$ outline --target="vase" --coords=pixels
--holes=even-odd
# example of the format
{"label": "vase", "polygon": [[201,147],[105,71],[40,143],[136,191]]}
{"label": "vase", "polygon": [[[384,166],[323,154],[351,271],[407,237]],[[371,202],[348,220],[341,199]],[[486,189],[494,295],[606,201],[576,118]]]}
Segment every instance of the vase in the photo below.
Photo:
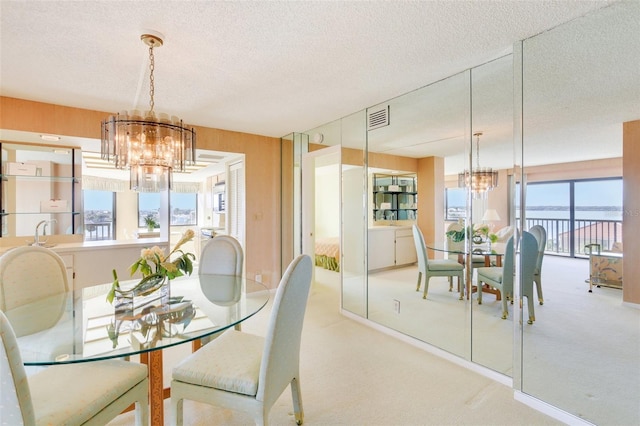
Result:
{"label": "vase", "polygon": [[151,308],[168,304],[170,297],[170,282],[166,276],[156,276],[142,280],[130,289],[119,289],[115,291],[115,310],[116,314],[133,315],[137,315]]}

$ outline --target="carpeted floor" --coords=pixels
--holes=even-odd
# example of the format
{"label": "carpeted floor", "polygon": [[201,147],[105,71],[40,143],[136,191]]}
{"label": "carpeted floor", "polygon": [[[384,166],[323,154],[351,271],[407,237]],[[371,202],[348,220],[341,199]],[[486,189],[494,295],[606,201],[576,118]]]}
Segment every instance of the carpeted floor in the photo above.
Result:
{"label": "carpeted floor", "polygon": [[[301,353],[301,379],[306,425],[554,425],[558,422],[514,400],[512,389],[342,316],[339,312],[339,283],[332,277],[319,271],[313,284],[304,325]],[[253,420],[244,414],[185,401],[185,425],[251,425]],[[294,425],[290,391],[285,391],[271,411],[270,422],[275,425]],[[243,324],[243,331],[263,334],[268,313],[268,308]],[[169,381],[171,365],[186,354],[181,349],[165,354],[165,381]],[[133,413],[126,413],[114,420],[110,425],[133,425]],[[169,424],[168,417],[169,404],[165,402],[165,424]]]}

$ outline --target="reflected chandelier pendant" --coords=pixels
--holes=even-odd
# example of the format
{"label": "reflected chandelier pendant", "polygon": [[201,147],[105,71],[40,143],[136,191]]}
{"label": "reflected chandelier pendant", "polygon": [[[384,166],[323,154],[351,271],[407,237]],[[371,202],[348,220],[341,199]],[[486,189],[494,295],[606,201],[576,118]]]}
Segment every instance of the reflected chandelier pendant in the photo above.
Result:
{"label": "reflected chandelier pendant", "polygon": [[124,111],[113,116],[102,122],[101,151],[101,159],[113,162],[117,169],[130,169],[130,189],[140,192],[161,192],[171,189],[173,171],[184,172],[186,167],[195,163],[195,130],[186,125],[177,117],[154,112],[154,47],[161,47],[164,41],[156,35],[144,34],[140,38],[149,48],[150,72],[150,110],[143,113],[137,110]]}
{"label": "reflected chandelier pendant", "polygon": [[474,199],[487,199],[487,192],[498,186],[498,172],[493,170],[489,167],[480,167],[479,154],[479,139],[483,132],[473,133],[477,137],[476,142],[476,154],[477,166],[470,172],[466,170],[458,175],[458,186],[463,188],[470,187]]}

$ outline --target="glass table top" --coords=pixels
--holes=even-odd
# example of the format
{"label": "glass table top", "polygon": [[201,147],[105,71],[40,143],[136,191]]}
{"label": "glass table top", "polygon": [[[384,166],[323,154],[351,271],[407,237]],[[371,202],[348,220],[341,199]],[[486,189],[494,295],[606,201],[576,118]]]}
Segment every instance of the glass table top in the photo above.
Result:
{"label": "glass table top", "polygon": [[165,348],[196,340],[230,328],[259,312],[268,303],[269,291],[264,285],[242,277],[204,274],[200,276],[181,277],[170,281],[170,303],[163,305],[159,303],[147,305],[144,309],[116,313],[114,306],[105,299],[111,284],[85,288],[40,299],[5,312],[16,333],[24,365],[50,365],[54,364],[92,361],[133,355]]}

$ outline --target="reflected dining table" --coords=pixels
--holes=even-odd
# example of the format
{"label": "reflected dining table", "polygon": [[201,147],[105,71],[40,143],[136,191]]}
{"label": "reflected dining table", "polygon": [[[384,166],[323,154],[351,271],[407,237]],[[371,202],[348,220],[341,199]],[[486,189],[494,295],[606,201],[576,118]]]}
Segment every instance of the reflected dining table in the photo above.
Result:
{"label": "reflected dining table", "polygon": [[[115,309],[105,298],[112,284],[89,287],[40,299],[6,312],[7,317],[16,331],[24,366],[47,366],[56,364],[90,362],[139,355],[141,362],[149,366],[149,387],[150,419],[152,425],[164,425],[164,399],[170,396],[170,389],[163,389],[163,349],[191,342],[194,351],[200,347],[200,339],[219,333],[248,319],[264,308],[269,299],[269,290],[262,284],[242,277],[206,274],[189,276],[180,277],[170,281],[170,303],[151,303],[140,309],[123,312]],[[40,331],[29,330],[29,325],[39,321],[42,315],[56,318],[51,327]]]}
{"label": "reflected dining table", "polygon": [[[459,263],[463,265],[474,265],[471,260],[473,256],[484,256],[484,266],[487,267],[493,266],[502,267],[502,259],[505,253],[506,244],[502,243],[494,243],[472,244],[470,250],[465,249],[461,250],[455,249],[450,249],[444,240],[443,242],[430,242],[426,243],[426,248],[434,251],[455,254]],[[465,268],[466,296],[468,300],[472,292],[477,292],[477,286],[471,284],[473,276],[472,268]],[[501,292],[486,285],[481,290],[485,293],[495,294],[497,300],[501,300]],[[495,259],[495,265],[492,265],[492,259]]]}

